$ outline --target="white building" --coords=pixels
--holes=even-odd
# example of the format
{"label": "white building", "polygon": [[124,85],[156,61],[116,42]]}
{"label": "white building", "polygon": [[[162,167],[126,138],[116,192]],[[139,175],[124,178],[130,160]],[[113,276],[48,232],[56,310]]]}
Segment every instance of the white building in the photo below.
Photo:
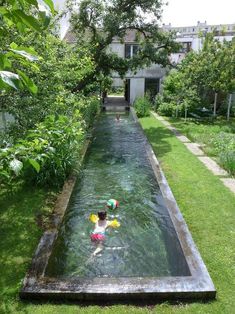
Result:
{"label": "white building", "polygon": [[207,25],[207,21],[203,22],[198,21],[196,26],[174,27],[169,24],[167,25],[163,24],[162,28],[166,31],[171,31],[175,32],[176,36],[176,41],[181,43],[183,47],[178,54],[172,54],[171,59],[172,63],[177,63],[181,61],[189,50],[199,51],[202,47],[205,36],[208,32],[212,32],[215,34],[215,38],[222,41],[226,40],[230,42],[235,35],[235,24]]}
{"label": "white building", "polygon": [[[132,104],[136,97],[144,95],[148,90],[155,94],[159,92],[160,85],[161,81],[165,74],[165,69],[160,66],[155,64],[150,67],[141,69],[135,72],[129,72],[125,75],[125,79],[123,80],[119,77],[118,73],[113,73],[112,77],[113,79],[113,87],[121,87],[125,86],[125,97],[128,102]],[[110,50],[115,53],[120,57],[125,58],[131,58],[138,50],[138,45],[135,40],[136,36],[135,31],[129,31],[124,39],[124,43],[121,43],[118,38],[114,38],[112,43],[110,46]]]}
{"label": "white building", "polygon": [[[176,36],[176,41],[182,43],[182,47],[179,53],[171,54],[171,62],[175,64],[181,61],[190,50],[198,51],[202,48],[203,40],[207,32],[215,32],[215,37],[222,41],[225,40],[231,40],[235,35],[235,24],[209,25],[206,22],[202,23],[198,22],[196,26],[174,27],[170,24],[161,26],[163,30],[169,32],[175,32]],[[125,98],[131,105],[138,96],[143,96],[146,92],[150,92],[152,94],[156,94],[160,91],[161,81],[166,73],[166,69],[154,63],[151,67],[141,69],[135,73],[128,72],[123,81],[116,72],[112,74],[114,88],[115,87],[121,87],[125,86]],[[134,31],[129,31],[126,35],[122,43],[118,38],[114,38],[112,43],[110,46],[110,50],[123,58],[130,58],[138,51],[138,45],[135,40],[136,36]],[[67,32],[64,39],[68,42],[72,43],[75,39],[73,34],[71,32]]]}

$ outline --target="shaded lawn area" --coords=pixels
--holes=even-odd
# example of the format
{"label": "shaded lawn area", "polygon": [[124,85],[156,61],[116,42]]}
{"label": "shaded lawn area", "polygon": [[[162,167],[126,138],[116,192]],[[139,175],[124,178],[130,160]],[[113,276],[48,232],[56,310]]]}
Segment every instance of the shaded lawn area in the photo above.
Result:
{"label": "shaded lawn area", "polygon": [[213,176],[185,147],[181,142],[157,120],[152,117],[140,120],[161,164],[167,178],[196,243],[218,291],[218,300],[206,304],[198,302],[173,305],[165,303],[149,307],[140,307],[124,305],[107,306],[103,307],[95,306],[82,307],[78,304],[70,303],[56,303],[24,302],[18,299],[18,292],[25,274],[42,233],[36,222],[36,216],[40,213],[45,211],[47,194],[45,190],[25,188],[8,197],[0,194],[0,260],[1,264],[0,271],[0,313],[82,313],[94,314],[101,313],[131,313],[135,314],[154,313],[233,313],[235,306],[234,294],[235,288],[234,282],[235,274],[235,245],[234,241],[235,229],[234,223],[235,219],[235,196],[226,188],[222,184],[217,177]]}

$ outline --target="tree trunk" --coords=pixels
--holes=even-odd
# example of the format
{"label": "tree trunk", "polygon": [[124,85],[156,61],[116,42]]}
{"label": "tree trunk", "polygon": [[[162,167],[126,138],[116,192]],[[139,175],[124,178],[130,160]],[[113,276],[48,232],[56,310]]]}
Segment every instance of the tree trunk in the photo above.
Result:
{"label": "tree trunk", "polygon": [[185,109],[185,123],[187,119],[187,112],[188,110],[186,106]]}
{"label": "tree trunk", "polygon": [[230,92],[229,97],[229,99],[227,111],[227,121],[229,121],[230,116],[230,112],[232,100],[232,95]]}
{"label": "tree trunk", "polygon": [[176,118],[180,117],[179,116],[179,106],[180,102],[178,101],[177,100],[176,107]]}
{"label": "tree trunk", "polygon": [[216,112],[217,102],[218,93],[216,92],[215,91],[214,105],[213,115],[216,116]]}

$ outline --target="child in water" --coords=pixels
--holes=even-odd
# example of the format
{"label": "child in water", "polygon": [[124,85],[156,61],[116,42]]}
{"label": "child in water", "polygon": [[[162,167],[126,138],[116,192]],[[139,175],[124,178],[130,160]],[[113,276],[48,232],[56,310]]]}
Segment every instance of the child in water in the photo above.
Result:
{"label": "child in water", "polygon": [[115,228],[120,226],[120,225],[117,220],[113,220],[113,221],[106,220],[107,214],[107,212],[105,211],[101,211],[99,212],[98,213],[98,217],[95,215],[91,215],[90,220],[95,223],[95,227],[93,231],[90,236],[92,242],[94,242],[97,246],[95,250],[92,255],[94,256],[101,252],[103,249],[103,243],[105,239],[105,232],[108,227],[112,227]]}

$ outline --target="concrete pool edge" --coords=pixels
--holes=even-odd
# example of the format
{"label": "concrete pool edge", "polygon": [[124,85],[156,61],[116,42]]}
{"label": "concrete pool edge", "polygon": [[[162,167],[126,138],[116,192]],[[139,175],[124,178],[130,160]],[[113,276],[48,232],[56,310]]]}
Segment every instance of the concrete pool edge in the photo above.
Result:
{"label": "concrete pool edge", "polygon": [[41,239],[34,257],[29,271],[26,276],[20,295],[23,298],[37,298],[56,299],[60,298],[75,299],[82,301],[86,301],[99,302],[101,298],[104,301],[118,301],[151,300],[191,299],[211,299],[215,298],[216,294],[215,288],[204,264],[190,234],[163,173],[148,141],[134,112],[133,108],[131,108],[131,113],[143,134],[145,147],[154,172],[156,176],[177,234],[188,265],[192,276],[178,277],[157,277],[145,278],[139,277],[117,278],[81,278],[61,280],[53,278],[44,277],[45,270],[58,233],[58,228],[61,222],[76,180],[74,179],[68,182],[60,197],[58,208],[58,216],[55,217],[55,228],[46,231]]}

